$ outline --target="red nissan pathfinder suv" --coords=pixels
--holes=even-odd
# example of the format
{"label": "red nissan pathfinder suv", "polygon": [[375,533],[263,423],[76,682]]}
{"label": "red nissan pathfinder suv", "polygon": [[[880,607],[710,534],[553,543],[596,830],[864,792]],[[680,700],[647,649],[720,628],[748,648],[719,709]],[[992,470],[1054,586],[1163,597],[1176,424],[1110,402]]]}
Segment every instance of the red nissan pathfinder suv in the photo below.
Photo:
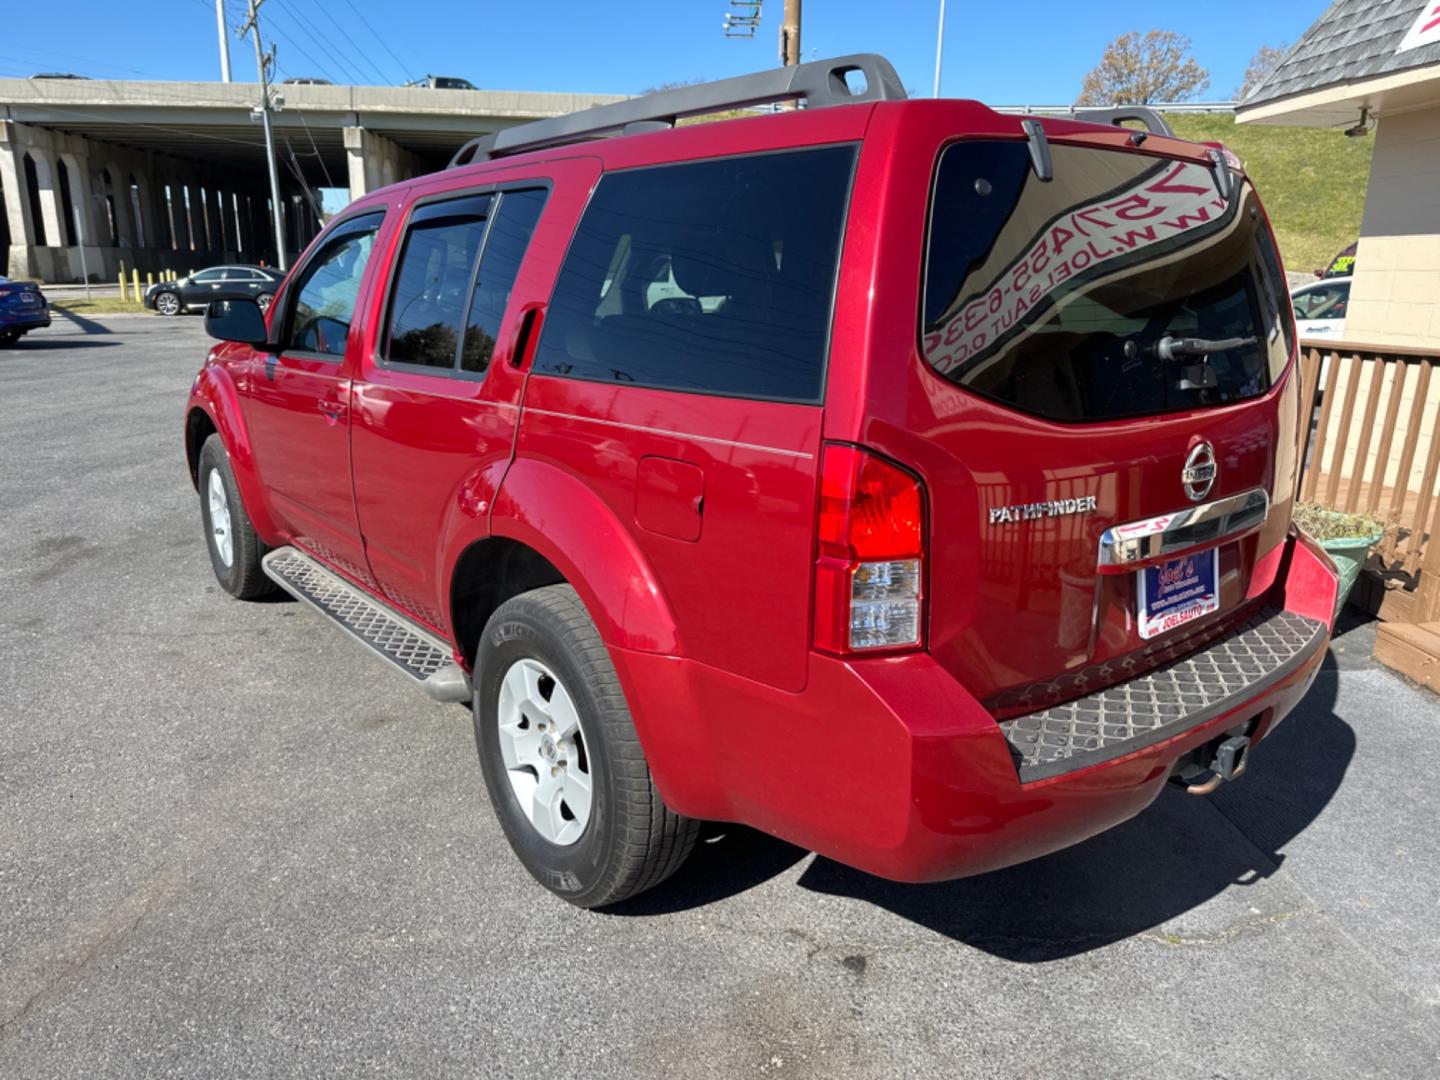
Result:
{"label": "red nissan pathfinder suv", "polygon": [[[668,92],[511,128],[468,144],[448,169],[359,198],[308,247],[263,317],[252,301],[216,302],[206,322],[217,339],[190,395],[184,435],[214,570],[231,595],[253,598],[278,585],[314,606],[441,700],[471,701],[479,756],[491,803],[515,852],[541,884],[579,906],[606,906],[662,881],[686,859],[703,818],[745,823],[872,873],[913,883],[976,874],[1068,846],[1139,813],[1169,781],[1203,792],[1243,772],[1248,754],[1305,694],[1326,652],[1337,590],[1333,564],[1291,524],[1300,413],[1293,321],[1271,228],[1241,164],[1223,148],[1181,141],[1145,110],[1061,118],[1015,118],[966,100],[908,101],[883,59],[861,55]],[[677,127],[676,118],[779,99],[805,106],[746,118]]]}

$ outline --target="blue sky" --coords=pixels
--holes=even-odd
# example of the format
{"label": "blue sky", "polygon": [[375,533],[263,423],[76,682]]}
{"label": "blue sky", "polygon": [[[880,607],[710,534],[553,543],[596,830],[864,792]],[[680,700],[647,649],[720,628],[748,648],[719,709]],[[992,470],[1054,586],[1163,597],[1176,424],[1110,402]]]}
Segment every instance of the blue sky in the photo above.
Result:
{"label": "blue sky", "polygon": [[[397,83],[424,72],[461,75],[482,88],[632,93],[670,81],[723,77],[773,65],[782,0],[765,0],[762,27],[754,40],[726,40],[720,28],[730,0],[530,0],[516,4],[480,0],[265,0],[261,20],[278,44],[281,75],[320,75],[338,82]],[[1197,60],[1211,72],[1210,99],[1231,96],[1252,53],[1262,44],[1293,43],[1328,5],[1328,0],[1210,0],[1197,4],[1161,4],[1139,0],[1022,0],[1003,4],[948,0],[943,93],[1001,104],[1069,103],[1108,41],[1126,30],[1170,29],[1191,36]],[[0,77],[56,70],[110,78],[218,79],[214,0],[7,2],[0,33]],[[932,84],[938,0],[806,0],[803,39],[805,59],[869,50],[888,55],[913,93],[928,94]],[[255,79],[252,47],[231,43],[236,79]],[[232,26],[242,14],[242,0],[226,0]]]}

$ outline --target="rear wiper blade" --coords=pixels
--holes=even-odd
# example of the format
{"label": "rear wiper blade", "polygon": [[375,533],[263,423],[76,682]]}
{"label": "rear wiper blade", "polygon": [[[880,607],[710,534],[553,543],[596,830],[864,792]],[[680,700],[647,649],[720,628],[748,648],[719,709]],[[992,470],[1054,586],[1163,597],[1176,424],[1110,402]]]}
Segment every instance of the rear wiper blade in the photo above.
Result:
{"label": "rear wiper blade", "polygon": [[1147,352],[1165,362],[1186,358],[1203,357],[1233,349],[1256,345],[1259,340],[1253,336],[1221,339],[1181,338],[1165,335],[1148,348],[1140,346],[1132,340],[1126,341],[1124,348],[1126,356],[1133,359]]}

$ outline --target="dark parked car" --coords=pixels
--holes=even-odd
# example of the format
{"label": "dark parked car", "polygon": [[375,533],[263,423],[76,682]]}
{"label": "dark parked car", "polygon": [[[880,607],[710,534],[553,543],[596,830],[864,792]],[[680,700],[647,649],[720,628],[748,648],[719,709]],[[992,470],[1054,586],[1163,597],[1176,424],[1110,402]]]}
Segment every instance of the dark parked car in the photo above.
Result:
{"label": "dark parked car", "polygon": [[263,312],[267,309],[284,276],[281,272],[268,268],[240,265],[212,267],[178,280],[158,283],[148,288],[144,297],[144,305],[168,317],[190,309],[204,310],[211,300],[254,299]]}
{"label": "dark parked car", "polygon": [[14,281],[0,275],[0,348],[10,347],[19,341],[22,336],[32,330],[50,325],[51,320],[46,299],[38,286],[28,281]]}

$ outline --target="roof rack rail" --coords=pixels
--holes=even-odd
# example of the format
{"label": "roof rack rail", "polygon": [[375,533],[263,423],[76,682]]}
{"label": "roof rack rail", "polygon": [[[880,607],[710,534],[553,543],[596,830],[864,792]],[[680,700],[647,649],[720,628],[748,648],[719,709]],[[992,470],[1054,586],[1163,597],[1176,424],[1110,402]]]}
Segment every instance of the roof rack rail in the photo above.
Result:
{"label": "roof rack rail", "polygon": [[[654,93],[569,114],[526,123],[469,140],[451,159],[449,168],[527,151],[572,143],[613,134],[634,134],[673,127],[679,118],[784,101],[803,102],[807,109],[906,98],[904,87],[890,63],[878,54],[856,54]],[[853,85],[858,74],[864,85]]]}
{"label": "roof rack rail", "polygon": [[1141,123],[1150,133],[1174,137],[1174,131],[1157,111],[1145,106],[1117,106],[1106,108],[1072,108],[1069,113],[1075,120],[1123,127],[1126,121],[1135,121]]}

